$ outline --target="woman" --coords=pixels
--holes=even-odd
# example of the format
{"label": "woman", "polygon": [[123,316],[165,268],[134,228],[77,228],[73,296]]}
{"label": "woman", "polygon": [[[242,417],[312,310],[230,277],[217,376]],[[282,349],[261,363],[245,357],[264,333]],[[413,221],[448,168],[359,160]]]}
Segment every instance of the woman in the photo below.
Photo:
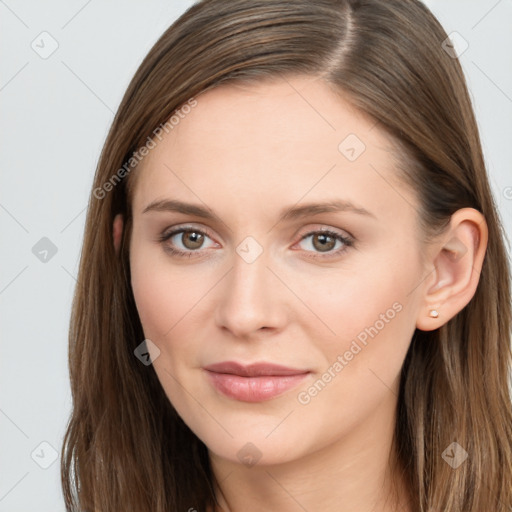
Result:
{"label": "woman", "polygon": [[63,445],[62,482],[68,510],[125,511],[307,511],[504,512],[512,508],[512,416],[509,383],[511,363],[510,271],[501,227],[490,190],[476,124],[462,70],[454,54],[442,49],[448,36],[428,9],[417,0],[297,0],[206,0],[191,7],[159,39],[137,71],[120,106],[101,155],[91,196],[70,331],[70,371],[74,407]]}

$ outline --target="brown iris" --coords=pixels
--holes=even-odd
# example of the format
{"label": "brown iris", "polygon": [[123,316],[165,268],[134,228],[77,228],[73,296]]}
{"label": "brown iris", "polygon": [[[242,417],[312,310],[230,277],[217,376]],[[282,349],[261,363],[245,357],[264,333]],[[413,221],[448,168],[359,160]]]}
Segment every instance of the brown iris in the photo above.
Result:
{"label": "brown iris", "polygon": [[336,240],[333,236],[326,234],[321,233],[313,235],[313,246],[320,251],[326,252],[334,248]]}
{"label": "brown iris", "polygon": [[188,249],[196,249],[200,248],[203,242],[204,235],[198,232],[194,231],[186,231],[182,233],[182,242],[184,246]]}

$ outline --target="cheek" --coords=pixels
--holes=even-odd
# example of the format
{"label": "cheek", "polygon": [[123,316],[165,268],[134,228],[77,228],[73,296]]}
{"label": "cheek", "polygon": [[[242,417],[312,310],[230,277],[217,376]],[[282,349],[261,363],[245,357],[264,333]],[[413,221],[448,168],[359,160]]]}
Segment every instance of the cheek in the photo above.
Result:
{"label": "cheek", "polygon": [[377,376],[391,386],[401,367],[415,329],[416,304],[411,293],[421,278],[420,264],[412,255],[400,250],[390,248],[389,253],[381,252],[379,258],[373,255],[370,262],[359,261],[349,268],[333,269],[323,275],[317,275],[314,281],[295,277],[296,286],[303,290],[302,295],[312,314],[306,312],[302,320],[304,329],[310,333],[312,346],[322,353],[321,359],[327,368],[339,361],[338,356],[342,356],[343,371],[338,364],[336,375],[345,375],[334,380],[340,381],[347,379],[343,385],[350,389],[359,383],[380,385]]}
{"label": "cheek", "polygon": [[[331,334],[335,343],[335,337],[345,338],[356,334],[380,320],[381,315],[385,315],[384,321],[395,318],[398,302],[403,308],[410,298],[409,294],[414,287],[411,283],[415,282],[416,270],[410,265],[400,262],[391,265],[387,262],[374,261],[370,264],[359,263],[348,268],[332,269],[322,274],[317,273],[314,277],[297,275],[288,277],[294,284],[294,290],[307,306],[313,315],[317,317],[317,322],[324,324],[323,334]],[[311,319],[309,313],[306,318]]]}
{"label": "cheek", "polygon": [[[334,439],[342,432],[349,432],[381,406],[391,406],[398,392],[399,376],[414,330],[413,314],[415,310],[407,296],[406,286],[401,290],[396,278],[382,277],[377,287],[371,279],[362,278],[357,286],[336,289],[326,300],[324,295],[315,293],[308,295],[322,319],[337,335],[324,335],[311,342],[320,353],[323,364],[314,379],[298,391],[295,398],[311,430],[317,430]],[[383,428],[381,424],[375,428]]]}
{"label": "cheek", "polygon": [[176,266],[171,266],[170,262],[166,260],[166,255],[154,250],[145,250],[141,248],[133,251],[130,258],[131,278],[131,283],[135,301],[144,332],[149,339],[162,340],[177,326],[181,327],[180,320],[184,318],[192,307],[200,301],[201,292],[205,293],[204,287],[197,276],[192,276]]}
{"label": "cheek", "polygon": [[208,288],[197,279],[176,266],[172,266],[163,258],[142,250],[134,252],[131,261],[132,289],[145,338],[154,342],[160,350],[160,356],[153,361],[153,367],[169,400],[182,414],[192,407],[178,382],[185,383],[188,390],[195,395],[200,393],[196,390],[197,382],[187,380],[187,372],[190,367],[197,366],[196,360],[202,349],[197,335],[198,324],[192,317],[200,312],[201,300]]}

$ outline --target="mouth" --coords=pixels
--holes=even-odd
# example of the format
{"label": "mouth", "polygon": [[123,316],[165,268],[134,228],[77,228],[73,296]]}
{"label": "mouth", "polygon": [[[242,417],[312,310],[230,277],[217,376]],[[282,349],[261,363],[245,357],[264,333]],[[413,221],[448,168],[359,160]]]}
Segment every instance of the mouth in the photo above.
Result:
{"label": "mouth", "polygon": [[246,402],[261,402],[278,396],[295,387],[307,377],[311,372],[307,370],[287,367],[271,363],[257,363],[245,365],[230,361],[210,365],[203,368],[210,382],[217,391],[230,398]]}

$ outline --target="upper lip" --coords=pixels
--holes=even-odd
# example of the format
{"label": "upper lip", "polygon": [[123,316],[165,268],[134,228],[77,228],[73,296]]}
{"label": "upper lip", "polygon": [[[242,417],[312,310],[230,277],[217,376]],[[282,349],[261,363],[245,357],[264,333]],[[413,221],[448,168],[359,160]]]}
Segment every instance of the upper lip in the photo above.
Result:
{"label": "upper lip", "polygon": [[241,364],[233,361],[226,361],[209,365],[204,367],[205,370],[217,373],[233,374],[246,377],[265,376],[282,376],[295,375],[309,373],[309,370],[292,368],[272,363],[264,362],[253,363],[248,365]]}

